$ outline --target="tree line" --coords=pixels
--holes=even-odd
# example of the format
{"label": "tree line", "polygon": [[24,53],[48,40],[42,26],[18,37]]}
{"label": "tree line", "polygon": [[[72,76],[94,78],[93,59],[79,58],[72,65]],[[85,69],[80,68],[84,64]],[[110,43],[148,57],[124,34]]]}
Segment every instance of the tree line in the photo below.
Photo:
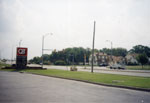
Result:
{"label": "tree line", "polygon": [[[89,61],[89,57],[91,54],[91,50],[90,48],[74,47],[72,48],[67,48],[60,51],[57,51],[55,50],[51,52],[53,53],[49,54],[44,54],[43,57],[44,64],[48,64],[63,65],[67,65],[76,64],[76,65],[80,64],[84,64],[85,60],[86,60],[87,64]],[[113,48],[112,50],[108,48],[104,48],[99,50],[97,49],[93,50],[96,52],[102,52],[108,54],[108,55],[121,56],[125,57],[128,53],[136,53],[141,55],[136,59],[141,63],[142,59],[139,59],[144,57],[144,61],[146,59],[145,63],[146,62],[147,62],[150,57],[150,47],[141,45],[135,45],[137,46],[133,46],[133,48],[128,51],[126,48]],[[31,63],[40,64],[42,59],[42,57],[35,57],[32,59],[28,61]]]}

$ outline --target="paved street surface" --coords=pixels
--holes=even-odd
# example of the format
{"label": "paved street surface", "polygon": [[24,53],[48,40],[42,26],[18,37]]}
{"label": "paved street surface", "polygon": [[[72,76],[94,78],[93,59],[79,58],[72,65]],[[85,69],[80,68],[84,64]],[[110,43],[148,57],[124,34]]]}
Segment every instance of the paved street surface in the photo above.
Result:
{"label": "paved street surface", "polygon": [[102,86],[86,83],[62,79],[54,78],[30,74],[13,72],[6,72],[0,71],[0,103],[150,103],[150,94],[149,92],[145,92],[132,90],[124,89],[109,87]]}
{"label": "paved street surface", "polygon": [[[150,77],[150,71],[148,70],[125,70],[111,69],[104,67],[100,67],[96,66],[95,68],[94,66],[94,72],[102,73],[115,74],[126,75],[135,76]],[[69,70],[70,66],[60,66],[48,65],[44,65],[44,68],[51,69],[58,69],[65,70]],[[85,66],[77,66],[78,70],[78,71],[82,71],[91,72],[91,67],[88,66],[88,68],[87,66],[85,70],[84,67]],[[31,64],[33,65],[28,65],[31,66],[39,66],[41,65]]]}

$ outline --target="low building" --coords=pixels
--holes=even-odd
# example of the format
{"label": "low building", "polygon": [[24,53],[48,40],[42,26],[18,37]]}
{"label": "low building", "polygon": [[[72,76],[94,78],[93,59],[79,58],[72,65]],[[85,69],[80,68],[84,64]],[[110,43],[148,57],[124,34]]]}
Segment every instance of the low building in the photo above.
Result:
{"label": "low building", "polygon": [[113,64],[126,64],[126,59],[124,57],[120,56],[112,56]]}
{"label": "low building", "polygon": [[[100,52],[98,53],[94,53],[93,61],[93,65],[103,66],[107,66],[109,62],[109,56],[105,53]],[[89,59],[89,63],[91,66],[92,62],[92,55],[90,55]]]}
{"label": "low building", "polygon": [[126,58],[126,64],[131,65],[137,65],[138,63],[137,59],[135,58],[139,55],[137,54],[133,53],[131,54],[127,54],[125,58]]}
{"label": "low building", "polygon": [[[112,56],[108,55],[105,53],[100,52],[98,53],[94,53],[93,64],[93,65],[102,66],[107,66],[112,64],[116,64],[114,63],[119,64],[125,64],[126,60],[124,57],[120,56]],[[92,62],[92,55],[90,55],[89,59],[89,63],[91,66]]]}

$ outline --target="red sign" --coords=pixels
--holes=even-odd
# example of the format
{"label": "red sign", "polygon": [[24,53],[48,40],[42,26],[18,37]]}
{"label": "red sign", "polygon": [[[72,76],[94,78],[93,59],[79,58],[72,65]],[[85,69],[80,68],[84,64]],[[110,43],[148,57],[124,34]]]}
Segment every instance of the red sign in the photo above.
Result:
{"label": "red sign", "polygon": [[27,56],[27,48],[19,48],[21,47],[17,48],[17,56]]}

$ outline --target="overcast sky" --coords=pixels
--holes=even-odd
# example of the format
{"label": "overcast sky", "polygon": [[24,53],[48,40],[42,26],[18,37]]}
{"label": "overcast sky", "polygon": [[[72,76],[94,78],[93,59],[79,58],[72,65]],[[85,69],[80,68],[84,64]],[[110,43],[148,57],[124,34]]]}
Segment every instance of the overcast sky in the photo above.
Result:
{"label": "overcast sky", "polygon": [[[22,39],[21,46],[29,48],[28,53],[29,59],[35,56],[41,56],[42,39],[42,35],[44,35],[47,33],[53,33],[53,35],[46,36],[45,41],[45,49],[53,49],[60,50],[64,48],[71,47],[82,47],[86,48],[88,47],[92,48],[93,23],[95,19],[96,23],[96,27],[95,48],[100,49],[105,48],[110,48],[110,43],[105,40],[109,40],[113,42],[113,47],[121,47],[125,48],[130,49],[134,46],[139,44],[143,45],[150,46],[150,0],[0,0],[0,53],[2,58],[12,58],[12,49],[14,58],[15,57],[16,51],[16,47]],[[44,53],[51,53],[50,51]]]}

